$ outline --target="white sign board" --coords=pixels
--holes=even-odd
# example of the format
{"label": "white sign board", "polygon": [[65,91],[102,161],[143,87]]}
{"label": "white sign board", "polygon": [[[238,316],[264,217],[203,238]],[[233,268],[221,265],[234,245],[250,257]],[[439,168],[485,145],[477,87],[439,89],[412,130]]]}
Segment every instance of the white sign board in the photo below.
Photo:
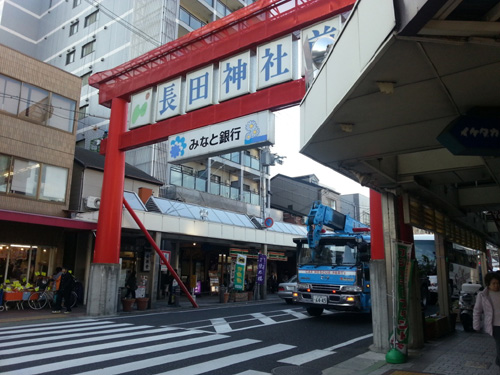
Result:
{"label": "white sign board", "polygon": [[144,91],[143,91],[133,96],[132,95],[130,109],[129,130],[140,126],[146,125],[151,123],[153,96],[153,90],[154,89],[150,88]]}
{"label": "white sign board", "polygon": [[274,114],[269,111],[263,111],[251,115],[245,116],[228,121],[203,127],[198,129],[174,135],[169,138],[168,145],[168,163],[175,163],[184,162],[188,159],[192,160],[203,157],[223,154],[235,150],[241,150],[266,145],[272,145],[275,141]]}
{"label": "white sign board", "polygon": [[220,76],[219,90],[220,94],[220,101],[227,100],[242,95],[250,93],[250,89],[251,73],[250,68],[251,64],[250,57],[250,50],[229,58],[220,62],[219,68]]}
{"label": "white sign board", "polygon": [[213,80],[214,74],[213,65],[209,65],[209,66],[187,74],[186,77],[186,111],[189,111],[204,107],[213,104]]}
{"label": "white sign board", "polygon": [[174,116],[183,115],[191,111],[241,96],[256,92],[258,90],[295,79],[300,79],[298,56],[298,43],[291,34],[259,46],[254,50],[248,50],[197,70],[161,83],[131,96],[131,102],[129,112],[129,130],[168,119]]}
{"label": "white sign board", "polygon": [[258,79],[258,84],[257,89],[261,89],[270,86],[292,80],[294,67],[293,68],[294,55],[292,45],[292,34],[258,47],[257,51]]}
{"label": "white sign board", "polygon": [[181,89],[182,79],[183,78],[179,77],[175,79],[161,84],[157,86],[157,88],[155,118],[156,121],[160,121],[181,114],[181,102],[182,104]]}

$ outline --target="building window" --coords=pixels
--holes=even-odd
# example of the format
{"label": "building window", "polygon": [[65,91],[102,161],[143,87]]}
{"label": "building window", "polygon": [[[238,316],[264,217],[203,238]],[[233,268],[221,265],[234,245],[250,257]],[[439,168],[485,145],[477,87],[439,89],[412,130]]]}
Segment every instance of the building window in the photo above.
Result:
{"label": "building window", "polygon": [[206,25],[206,23],[205,23],[190,13],[185,9],[181,7],[180,6],[179,13],[179,19],[190,27],[194,30]]}
{"label": "building window", "polygon": [[75,52],[74,50],[72,51],[68,53],[67,52],[66,59],[66,65],[67,65],[74,62],[75,60]]}
{"label": "building window", "polygon": [[12,180],[9,192],[14,194],[18,194],[30,197],[36,197],[38,184],[38,179],[40,168],[40,163],[33,161],[18,159],[14,158],[13,163],[12,172]]}
{"label": "building window", "polygon": [[82,81],[82,87],[88,85],[89,83],[89,77],[91,76],[92,72],[89,72],[87,73],[82,76],[81,75]]}
{"label": "building window", "polygon": [[16,158],[12,156],[4,155],[0,155],[0,193],[7,193],[57,202],[65,203],[69,170],[66,168],[43,164],[35,161]]}
{"label": "building window", "polygon": [[84,105],[86,106],[81,106],[79,109],[78,120],[81,120],[87,117],[88,115],[88,105]]}
{"label": "building window", "polygon": [[72,133],[74,128],[74,124],[76,105],[75,101],[61,96],[56,94],[52,94],[51,103],[51,109],[48,120],[47,125],[64,131]]}
{"label": "building window", "polygon": [[85,18],[84,27],[88,27],[89,26],[97,21],[98,10],[96,10],[96,11],[86,17]]}
{"label": "building window", "polygon": [[49,112],[49,92],[40,88],[24,83],[23,82],[21,92],[21,98],[19,106],[19,115],[40,123],[45,123],[47,116]]}
{"label": "building window", "polygon": [[43,165],[42,169],[39,199],[43,200],[47,200],[57,202],[64,202],[66,193],[66,186],[68,178],[68,169],[54,166],[47,165]]}
{"label": "building window", "polygon": [[9,156],[3,155],[0,154],[0,192],[5,193],[7,192],[8,179],[10,175],[10,171],[11,167],[10,165],[11,159]]}
{"label": "building window", "polygon": [[95,41],[93,41],[88,43],[83,46],[82,47],[82,52],[81,56],[82,58],[88,55],[93,52],[94,52],[94,49]]}
{"label": "building window", "polygon": [[73,0],[73,8],[74,8],[81,4],[81,0]]}
{"label": "building window", "polygon": [[71,36],[75,34],[76,33],[77,33],[79,26],[79,22],[77,21],[70,25],[69,37],[70,36]]}
{"label": "building window", "polygon": [[19,100],[21,88],[21,83],[18,81],[2,75],[0,75],[0,111],[4,111],[16,115],[18,114],[18,110]]}
{"label": "building window", "polygon": [[61,96],[31,85],[0,75],[0,111],[8,112],[10,114],[68,132],[73,133],[76,107],[76,101]]}

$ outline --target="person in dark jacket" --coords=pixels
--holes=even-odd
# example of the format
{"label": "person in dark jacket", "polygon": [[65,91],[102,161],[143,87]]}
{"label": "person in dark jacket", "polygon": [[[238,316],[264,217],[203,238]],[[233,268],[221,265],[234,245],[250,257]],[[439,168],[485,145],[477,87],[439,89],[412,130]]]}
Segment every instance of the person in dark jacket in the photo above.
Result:
{"label": "person in dark jacket", "polygon": [[125,296],[126,299],[130,296],[134,299],[136,298],[135,293],[137,286],[136,273],[133,269],[126,280],[126,284],[127,292]]}
{"label": "person in dark jacket", "polygon": [[62,272],[59,287],[59,289],[57,293],[57,297],[54,310],[53,309],[52,313],[60,313],[63,300],[65,305],[66,309],[65,313],[71,313],[71,294],[73,290],[75,283],[73,276],[68,271],[67,267],[62,267]]}

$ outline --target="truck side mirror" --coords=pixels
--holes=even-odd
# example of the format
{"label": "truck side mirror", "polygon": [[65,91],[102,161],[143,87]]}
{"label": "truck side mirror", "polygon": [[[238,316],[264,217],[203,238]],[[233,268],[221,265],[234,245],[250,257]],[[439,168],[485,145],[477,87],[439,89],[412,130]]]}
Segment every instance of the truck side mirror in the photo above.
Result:
{"label": "truck side mirror", "polygon": [[365,254],[369,254],[369,249],[368,244],[364,243],[360,243],[357,248],[359,253],[364,255]]}
{"label": "truck side mirror", "polygon": [[361,254],[360,255],[360,261],[363,262],[369,262],[371,258],[369,253],[363,253]]}

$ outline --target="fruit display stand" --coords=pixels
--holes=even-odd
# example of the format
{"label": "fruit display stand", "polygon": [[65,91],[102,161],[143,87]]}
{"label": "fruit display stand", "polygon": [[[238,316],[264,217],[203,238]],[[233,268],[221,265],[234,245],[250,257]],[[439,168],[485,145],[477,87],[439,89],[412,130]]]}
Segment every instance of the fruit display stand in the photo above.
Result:
{"label": "fruit display stand", "polygon": [[3,303],[6,311],[7,309],[8,311],[8,302],[15,303],[16,308],[19,310],[23,309],[23,295],[24,295],[23,291],[4,291],[3,296]]}

